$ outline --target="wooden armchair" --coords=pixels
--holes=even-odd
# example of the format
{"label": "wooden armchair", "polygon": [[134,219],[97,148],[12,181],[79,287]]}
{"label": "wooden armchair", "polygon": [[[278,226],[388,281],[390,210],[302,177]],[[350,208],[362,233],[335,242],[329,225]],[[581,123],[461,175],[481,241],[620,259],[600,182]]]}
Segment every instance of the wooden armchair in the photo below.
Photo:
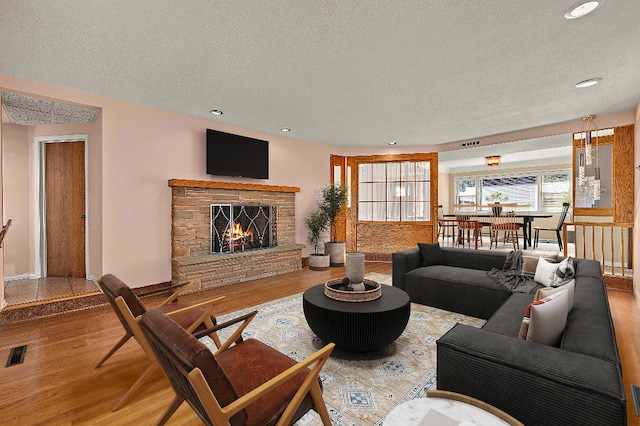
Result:
{"label": "wooden armchair", "polygon": [[[256,311],[193,335],[160,311],[154,310],[142,315],[141,325],[176,393],[176,397],[158,424],[163,425],[183,402],[187,402],[206,425],[291,425],[312,408],[320,415],[323,425],[331,425],[327,409],[323,398],[319,374],[335,345],[331,343],[298,363],[280,352],[255,339],[242,340],[242,331],[257,313]],[[196,338],[235,324],[240,324],[233,334],[221,345],[215,354]]]}
{"label": "wooden armchair", "polygon": [[[157,359],[136,319],[143,315],[147,310],[135,293],[123,282],[111,273],[102,277],[98,283],[108,300],[125,330],[125,334],[101,360],[95,367],[98,368],[132,337],[138,342],[149,359],[150,365],[115,405],[112,410],[117,411],[159,366]],[[185,301],[176,300],[183,285],[177,285],[147,292],[139,295],[142,296],[175,290],[157,309],[171,316],[184,328],[189,332],[200,330],[214,326],[217,321],[212,314],[213,306],[225,296],[195,304]],[[216,344],[220,346],[220,339],[215,334],[211,336]]]}

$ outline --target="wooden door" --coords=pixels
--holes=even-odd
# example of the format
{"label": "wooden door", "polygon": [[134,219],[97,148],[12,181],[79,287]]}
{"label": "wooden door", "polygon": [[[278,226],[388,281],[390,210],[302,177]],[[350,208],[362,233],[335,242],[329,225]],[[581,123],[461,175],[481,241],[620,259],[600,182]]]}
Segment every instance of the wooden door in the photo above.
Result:
{"label": "wooden door", "polygon": [[45,143],[45,195],[47,276],[54,277],[85,277],[86,273],[85,260],[85,150],[83,141]]}

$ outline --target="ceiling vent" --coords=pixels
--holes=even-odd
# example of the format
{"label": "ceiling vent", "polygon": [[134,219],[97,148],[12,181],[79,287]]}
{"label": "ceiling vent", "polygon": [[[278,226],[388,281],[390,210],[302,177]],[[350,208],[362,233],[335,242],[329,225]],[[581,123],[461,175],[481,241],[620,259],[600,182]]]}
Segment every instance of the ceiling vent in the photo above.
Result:
{"label": "ceiling vent", "polygon": [[478,139],[477,141],[473,141],[461,143],[460,146],[463,147],[475,146],[480,145],[480,141]]}

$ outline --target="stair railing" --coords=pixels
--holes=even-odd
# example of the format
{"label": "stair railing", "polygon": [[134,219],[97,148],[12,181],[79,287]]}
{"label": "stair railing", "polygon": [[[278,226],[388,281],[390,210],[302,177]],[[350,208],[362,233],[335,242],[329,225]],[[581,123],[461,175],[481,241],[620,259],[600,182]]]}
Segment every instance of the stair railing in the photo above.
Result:
{"label": "stair railing", "polygon": [[[633,223],[597,222],[585,222],[578,221],[563,224],[563,241],[570,242],[568,227],[573,229],[573,240],[575,247],[574,257],[597,260],[601,262],[602,268],[602,273],[619,276],[631,276],[633,272],[632,260],[633,256]],[[567,248],[568,244],[564,244],[564,257],[568,255]]]}

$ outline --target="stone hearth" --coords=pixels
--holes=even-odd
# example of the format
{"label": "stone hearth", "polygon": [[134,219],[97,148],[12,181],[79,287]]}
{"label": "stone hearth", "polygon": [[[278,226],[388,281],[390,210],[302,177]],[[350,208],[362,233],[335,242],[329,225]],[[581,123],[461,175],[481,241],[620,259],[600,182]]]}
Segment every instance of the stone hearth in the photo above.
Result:
{"label": "stone hearth", "polygon": [[[172,283],[188,282],[187,291],[194,292],[291,272],[302,268],[302,251],[304,245],[295,243],[295,194],[300,189],[296,187],[171,179],[168,184],[172,189]],[[242,252],[210,254],[211,223],[210,214],[212,204],[223,204],[276,206],[277,210],[277,246]]]}

